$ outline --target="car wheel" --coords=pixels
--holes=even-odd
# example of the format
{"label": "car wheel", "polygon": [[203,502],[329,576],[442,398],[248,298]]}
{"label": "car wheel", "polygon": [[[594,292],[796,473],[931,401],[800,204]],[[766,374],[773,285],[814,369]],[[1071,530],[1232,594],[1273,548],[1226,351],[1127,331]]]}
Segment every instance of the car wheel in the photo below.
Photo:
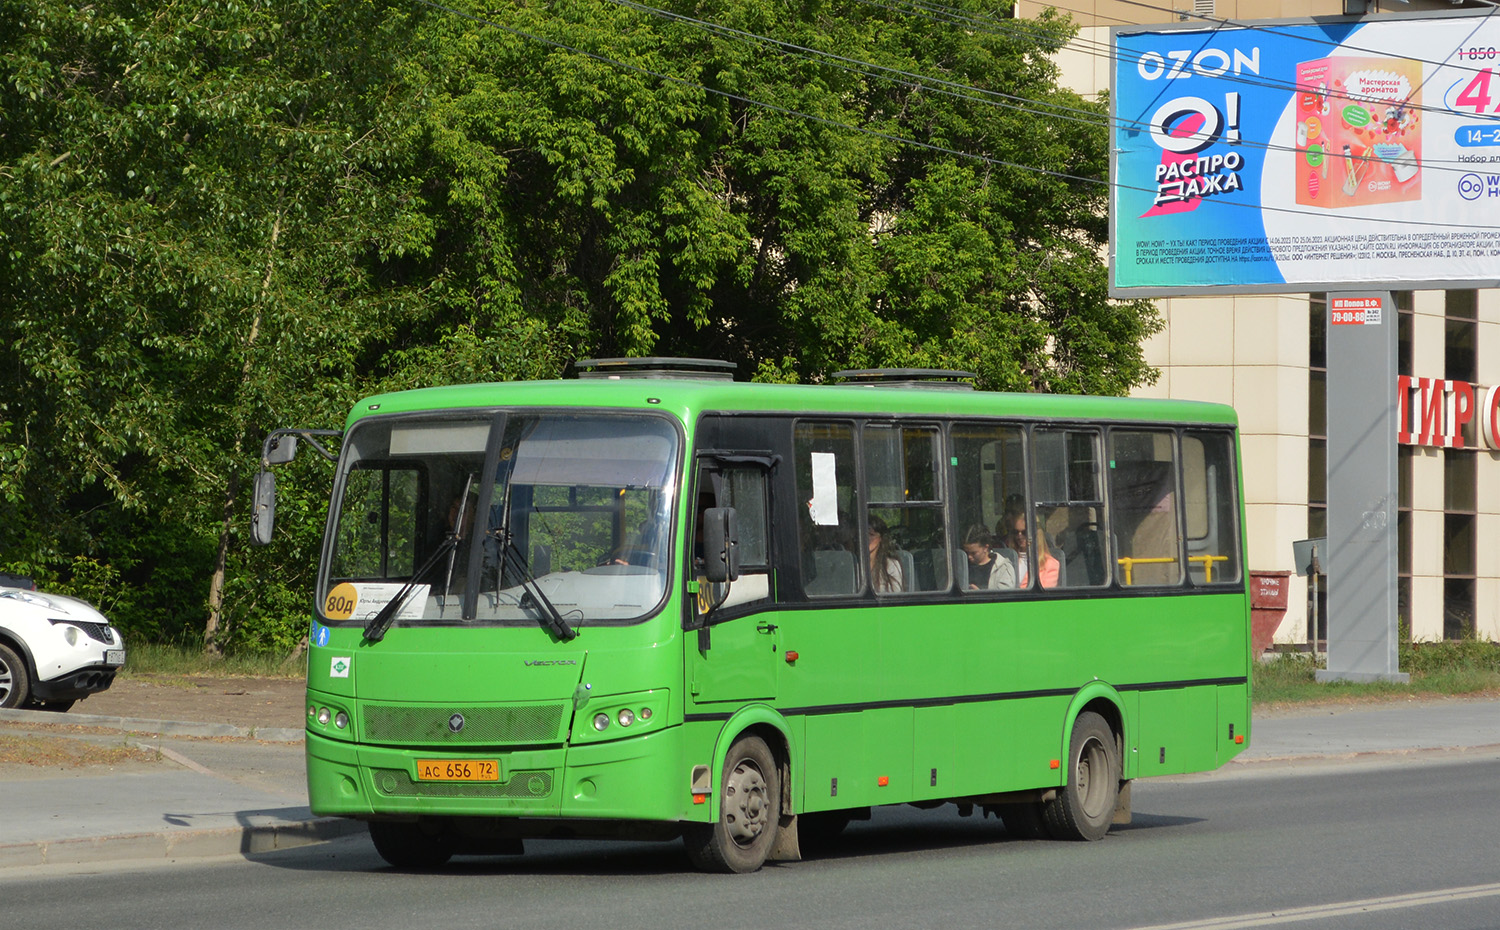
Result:
{"label": "car wheel", "polygon": [[6,645],[0,644],[0,709],[20,708],[26,704],[29,693],[28,671],[24,662],[16,652]]}

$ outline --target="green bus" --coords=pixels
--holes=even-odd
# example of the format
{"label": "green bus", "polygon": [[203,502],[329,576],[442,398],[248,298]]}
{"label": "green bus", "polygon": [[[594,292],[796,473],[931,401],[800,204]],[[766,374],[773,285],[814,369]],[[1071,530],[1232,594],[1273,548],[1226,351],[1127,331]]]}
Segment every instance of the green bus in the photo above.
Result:
{"label": "green bus", "polygon": [[606,359],[579,362],[576,380],[448,386],[372,396],[352,410],[335,453],[318,443],[325,431],[279,430],[266,439],[252,536],[267,542],[275,505],[271,465],[291,460],[300,437],[337,462],[309,641],[306,754],[311,811],[366,820],[379,855],[396,867],[435,868],[456,854],[517,854],[528,837],[682,838],[696,867],[742,873],[791,858],[882,804],[957,805],[960,814],[997,814],[1011,835],[1096,840],[1130,817],[1130,782],[1138,777],[1214,769],[1245,748],[1250,724],[1250,636],[1235,412],[1227,406],[1173,401],[979,392],[957,373],[919,370],[844,372],[840,384],[807,386],[734,382],[730,364],[708,360]]}

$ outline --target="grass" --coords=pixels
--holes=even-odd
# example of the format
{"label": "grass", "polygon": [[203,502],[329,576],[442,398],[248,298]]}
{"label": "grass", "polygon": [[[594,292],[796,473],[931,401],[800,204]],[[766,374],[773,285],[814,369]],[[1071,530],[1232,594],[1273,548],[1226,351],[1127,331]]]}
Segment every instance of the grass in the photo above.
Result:
{"label": "grass", "polygon": [[1410,683],[1373,682],[1369,683],[1339,682],[1317,683],[1314,672],[1325,665],[1321,656],[1316,660],[1308,653],[1284,653],[1255,665],[1252,684],[1254,702],[1258,705],[1315,702],[1359,702],[1418,696],[1422,697],[1500,695],[1500,643],[1467,640],[1423,643],[1402,643],[1399,652],[1399,668],[1410,675]]}
{"label": "grass", "polygon": [[127,654],[127,662],[122,672],[123,677],[172,676],[252,677],[300,679],[305,676],[305,657],[266,653],[237,654],[221,656],[206,655],[201,649],[174,645],[146,644],[131,644]]}

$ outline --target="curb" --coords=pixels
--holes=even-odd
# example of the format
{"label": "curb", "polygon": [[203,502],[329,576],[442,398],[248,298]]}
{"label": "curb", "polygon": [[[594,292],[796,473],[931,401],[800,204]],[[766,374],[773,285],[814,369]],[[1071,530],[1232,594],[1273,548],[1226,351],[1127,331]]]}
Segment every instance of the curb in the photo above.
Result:
{"label": "curb", "polygon": [[304,740],[305,730],[298,728],[268,727],[241,727],[227,724],[199,723],[163,720],[155,720],[74,713],[62,714],[39,710],[0,709],[0,721],[104,728],[169,736],[245,738],[268,742],[300,742]]}
{"label": "curb", "polygon": [[336,818],[321,818],[307,821],[162,833],[141,833],[6,845],[0,845],[0,869],[147,860],[217,857],[231,855],[253,855],[317,844],[367,832],[367,826],[362,822]]}
{"label": "curb", "polygon": [[1404,757],[1462,755],[1470,753],[1500,753],[1500,742],[1475,745],[1430,746],[1401,747],[1367,750],[1346,749],[1337,751],[1305,753],[1250,757],[1237,756],[1220,767],[1241,766],[1251,767],[1263,764],[1307,764],[1311,763],[1363,761],[1394,757]]}

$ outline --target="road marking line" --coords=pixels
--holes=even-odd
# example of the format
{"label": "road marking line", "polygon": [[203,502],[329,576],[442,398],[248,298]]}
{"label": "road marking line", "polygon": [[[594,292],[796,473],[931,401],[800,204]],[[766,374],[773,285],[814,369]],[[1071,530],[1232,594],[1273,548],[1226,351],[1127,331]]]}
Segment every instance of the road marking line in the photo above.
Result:
{"label": "road marking line", "polygon": [[221,777],[215,772],[171,749],[163,746],[150,744],[138,741],[136,745],[142,749],[159,753],[166,758],[200,774],[215,777]]}
{"label": "road marking line", "polygon": [[1500,882],[1443,890],[1420,892],[1352,901],[1278,910],[1246,915],[1221,917],[1135,928],[1133,930],[1239,930],[1285,923],[1336,918],[1378,911],[1392,910],[1488,897],[1500,896]]}

